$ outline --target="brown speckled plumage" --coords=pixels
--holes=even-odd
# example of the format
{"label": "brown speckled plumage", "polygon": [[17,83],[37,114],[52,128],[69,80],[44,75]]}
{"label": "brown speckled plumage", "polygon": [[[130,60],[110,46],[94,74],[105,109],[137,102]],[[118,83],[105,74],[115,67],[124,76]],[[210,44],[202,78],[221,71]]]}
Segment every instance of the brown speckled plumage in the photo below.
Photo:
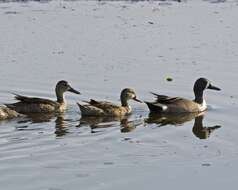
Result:
{"label": "brown speckled plumage", "polygon": [[115,116],[117,117],[130,114],[131,113],[131,109],[129,105],[128,104],[128,100],[131,99],[138,101],[139,101],[136,97],[135,91],[129,88],[125,88],[127,89],[122,90],[121,95],[121,106],[113,104],[113,103],[105,101],[98,101],[91,99],[88,103],[87,105],[82,105],[78,103],[80,109],[83,116]]}
{"label": "brown speckled plumage", "polygon": [[74,92],[72,93],[80,94],[79,92],[75,90],[69,85],[67,81],[59,81],[56,86],[55,90],[57,98],[57,101],[55,101],[47,99],[42,98],[30,97],[23,96],[16,94],[15,99],[19,101],[18,102],[10,104],[6,104],[7,107],[21,113],[27,114],[28,113],[46,113],[59,112],[63,112],[66,108],[66,103],[64,99],[64,95],[63,94],[67,91]]}
{"label": "brown speckled plumage", "polygon": [[24,115],[20,114],[13,110],[6,107],[0,106],[0,120],[10,119],[22,116]]}

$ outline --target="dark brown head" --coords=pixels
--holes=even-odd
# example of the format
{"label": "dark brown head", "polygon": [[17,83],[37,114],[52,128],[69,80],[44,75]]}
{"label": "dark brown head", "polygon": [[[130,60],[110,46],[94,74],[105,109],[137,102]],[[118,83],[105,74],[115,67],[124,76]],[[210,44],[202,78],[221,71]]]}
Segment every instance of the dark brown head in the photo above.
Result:
{"label": "dark brown head", "polygon": [[193,88],[195,96],[195,102],[197,99],[198,103],[202,103],[203,102],[199,102],[203,100],[203,91],[206,89],[210,89],[220,91],[221,89],[215,86],[213,86],[209,80],[205,78],[201,78],[197,79],[195,83]]}
{"label": "dark brown head", "polygon": [[76,94],[80,94],[80,92],[74,89],[69,85],[67,81],[63,80],[62,80],[58,82],[55,89],[57,97],[62,97],[64,92],[68,91]]}
{"label": "dark brown head", "polygon": [[120,98],[123,106],[127,106],[128,104],[127,105],[128,100],[129,100],[131,99],[136,101],[142,103],[142,101],[138,100],[136,96],[136,94],[134,90],[130,88],[126,88],[122,90]]}
{"label": "dark brown head", "polygon": [[221,90],[221,89],[215,86],[213,86],[209,80],[205,78],[201,78],[197,79],[197,80],[194,85],[194,92],[197,91],[204,91],[206,89],[219,90],[217,91]]}

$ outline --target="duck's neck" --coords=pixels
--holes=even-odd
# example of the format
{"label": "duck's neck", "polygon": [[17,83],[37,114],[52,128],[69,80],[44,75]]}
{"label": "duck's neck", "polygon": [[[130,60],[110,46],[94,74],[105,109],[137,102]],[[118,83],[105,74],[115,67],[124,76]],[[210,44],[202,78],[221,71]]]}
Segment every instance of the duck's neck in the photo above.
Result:
{"label": "duck's neck", "polygon": [[124,98],[121,97],[121,105],[124,107],[129,107],[128,102],[128,100]]}
{"label": "duck's neck", "polygon": [[203,98],[203,91],[194,91],[195,96],[195,100],[194,101],[199,104],[203,104],[204,99]]}
{"label": "duck's neck", "polygon": [[57,101],[58,103],[63,104],[65,102],[63,93],[57,93],[56,91]]}

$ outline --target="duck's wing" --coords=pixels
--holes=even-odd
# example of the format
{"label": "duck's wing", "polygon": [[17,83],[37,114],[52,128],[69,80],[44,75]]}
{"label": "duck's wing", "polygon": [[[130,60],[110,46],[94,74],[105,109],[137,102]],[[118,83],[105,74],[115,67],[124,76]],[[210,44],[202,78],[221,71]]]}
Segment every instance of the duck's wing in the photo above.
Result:
{"label": "duck's wing", "polygon": [[54,101],[47,99],[33,97],[29,97],[16,94],[15,95],[15,99],[19,101],[18,102],[10,104],[5,104],[5,106],[9,107],[7,108],[14,109],[16,111],[21,112],[21,108],[26,106],[29,107],[29,105],[36,105],[41,104],[46,105],[50,107],[57,107],[58,105],[58,103]]}
{"label": "duck's wing", "polygon": [[177,101],[182,99],[179,97],[171,97],[164,95],[160,95],[156,93],[152,92],[150,93],[153,94],[156,98],[155,102],[153,103],[168,104],[175,103]]}
{"label": "duck's wing", "polygon": [[153,102],[145,102],[152,113],[153,112],[164,112],[168,111],[168,107],[172,107],[170,106],[169,105],[173,104],[177,104],[181,98],[177,97],[171,97],[164,95],[160,95],[156,93],[152,92],[150,93],[153,94],[156,98],[157,99]]}
{"label": "duck's wing", "polygon": [[57,102],[56,102],[52,100],[42,98],[32,97],[23,96],[18,94],[15,94],[15,99],[19,101],[19,102],[31,104],[48,104],[53,106],[57,105]]}
{"label": "duck's wing", "polygon": [[119,106],[107,101],[97,101],[93,99],[91,99],[89,103],[91,105],[104,110],[114,109],[118,109],[121,107]]}
{"label": "duck's wing", "polygon": [[157,103],[151,102],[144,102],[146,103],[148,107],[151,112],[162,112],[166,111],[168,107],[164,104]]}
{"label": "duck's wing", "polygon": [[166,112],[183,113],[187,112],[185,113],[191,112],[189,113],[197,112],[201,112],[201,111],[198,104],[195,102],[194,101],[179,97],[172,97],[161,95],[159,95],[155,93],[153,93],[156,97],[156,101],[152,102],[145,102],[148,106],[151,112]]}
{"label": "duck's wing", "polygon": [[104,114],[104,113],[103,109],[101,109],[95,106],[89,104],[85,105],[80,105],[82,104],[77,103],[81,111],[81,115],[86,116],[103,116]]}

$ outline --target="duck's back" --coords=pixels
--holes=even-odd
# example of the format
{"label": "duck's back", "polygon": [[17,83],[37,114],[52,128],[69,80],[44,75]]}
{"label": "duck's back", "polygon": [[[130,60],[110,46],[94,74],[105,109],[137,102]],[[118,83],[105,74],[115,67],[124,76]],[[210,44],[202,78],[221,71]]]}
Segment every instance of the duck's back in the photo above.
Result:
{"label": "duck's back", "polygon": [[105,115],[112,116],[120,116],[130,114],[131,110],[129,106],[128,107],[124,106],[120,106],[112,103],[111,102],[103,101],[96,101],[91,99],[90,104],[98,108],[102,109]]}
{"label": "duck's back", "polygon": [[107,101],[97,101],[93,99],[91,99],[89,103],[91,105],[99,108],[104,110],[111,109],[117,109],[121,107],[117,105]]}
{"label": "duck's back", "polygon": [[39,103],[34,103],[28,104],[23,102],[19,102],[11,105],[6,105],[10,108],[15,110],[16,111],[20,113],[49,113],[57,111],[56,107],[49,104]]}
{"label": "duck's back", "polygon": [[89,103],[88,101],[88,105],[82,105],[78,104],[80,108],[82,115],[93,116],[106,116],[117,117],[128,114],[130,112],[130,108],[128,107],[119,106],[110,102],[104,101],[98,101],[91,99]]}
{"label": "duck's back", "polygon": [[182,98],[176,98],[178,99],[172,102],[173,103],[166,104],[167,108],[166,112],[170,112],[175,113],[177,112],[182,113],[189,112],[191,113],[198,112],[202,111],[200,109],[200,105],[197,103],[191,100],[186,99]]}
{"label": "duck's back", "polygon": [[23,113],[51,113],[49,112],[63,111],[63,109],[61,110],[61,105],[57,102],[50,100],[42,98],[29,97],[18,95],[17,96],[16,94],[15,99],[20,101],[12,104],[6,104],[7,107],[16,111],[16,112]]}
{"label": "duck's back", "polygon": [[175,97],[177,98],[165,99],[167,100],[163,99],[162,101],[157,100],[156,102],[149,103],[151,102],[146,102],[151,112],[170,113],[184,113],[189,112],[191,113],[196,112],[200,112],[205,110],[201,110],[201,106],[197,103],[193,101],[183,98]]}

